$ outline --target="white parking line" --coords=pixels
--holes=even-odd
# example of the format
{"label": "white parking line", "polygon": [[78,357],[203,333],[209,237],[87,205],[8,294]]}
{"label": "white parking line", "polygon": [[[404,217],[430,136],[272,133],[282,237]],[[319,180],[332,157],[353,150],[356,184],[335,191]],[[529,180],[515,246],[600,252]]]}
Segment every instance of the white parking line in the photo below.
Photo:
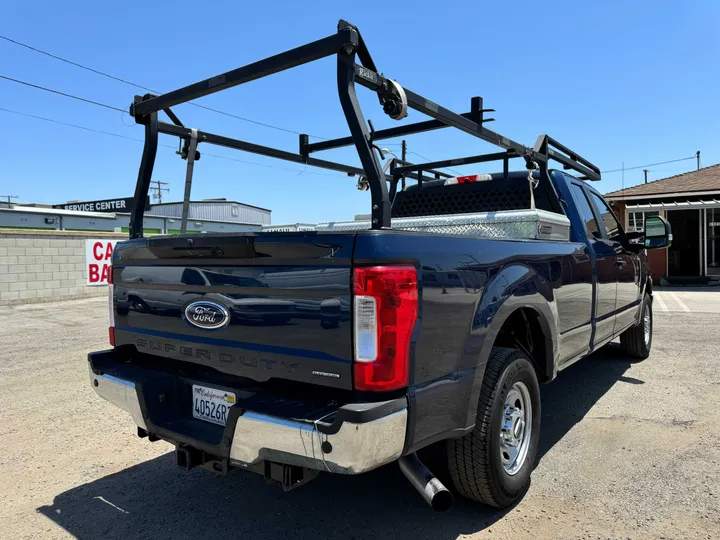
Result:
{"label": "white parking line", "polygon": [[683,311],[687,312],[691,312],[691,311],[683,301],[678,297],[676,293],[672,292],[668,292],[669,295],[676,301]]}
{"label": "white parking line", "polygon": [[656,292],[654,295],[654,298],[657,302],[662,312],[667,312],[669,311],[667,306],[661,296],[660,292]]}

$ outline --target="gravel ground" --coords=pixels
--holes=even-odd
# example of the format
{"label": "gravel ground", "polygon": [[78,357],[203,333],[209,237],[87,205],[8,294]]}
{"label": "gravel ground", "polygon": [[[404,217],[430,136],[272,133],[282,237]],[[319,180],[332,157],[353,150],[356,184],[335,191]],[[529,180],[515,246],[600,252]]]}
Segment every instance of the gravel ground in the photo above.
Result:
{"label": "gravel ground", "polygon": [[97,299],[0,309],[0,442],[0,539],[78,537],[82,539],[143,538],[333,538],[444,539],[469,538],[720,538],[720,371],[718,367],[719,313],[656,310],[655,342],[650,360],[631,365],[613,345],[564,371],[556,381],[543,387],[543,428],[540,457],[528,495],[510,512],[493,511],[461,500],[446,514],[433,514],[394,465],[357,477],[322,475],[307,486],[287,494],[254,475],[237,471],[220,478],[200,469],[186,472],[176,468],[169,444],[138,439],[129,416],[96,397],[88,383],[86,352],[106,347],[106,301]]}

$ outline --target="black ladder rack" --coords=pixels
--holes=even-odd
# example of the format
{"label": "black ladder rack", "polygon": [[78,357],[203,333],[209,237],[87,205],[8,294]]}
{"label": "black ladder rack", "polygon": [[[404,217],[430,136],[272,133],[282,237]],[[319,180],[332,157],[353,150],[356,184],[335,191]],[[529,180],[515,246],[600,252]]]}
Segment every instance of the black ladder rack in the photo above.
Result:
{"label": "black ladder rack", "polygon": [[[337,81],[339,98],[351,135],[311,144],[307,135],[299,135],[299,153],[278,149],[198,130],[197,143],[217,145],[288,161],[365,177],[371,193],[371,221],[373,229],[390,228],[391,202],[399,181],[407,177],[422,182],[423,174],[438,176],[445,174],[434,169],[451,166],[502,160],[506,178],[510,159],[523,158],[528,169],[538,169],[548,189],[554,189],[549,179],[549,160],[559,162],[564,168],[576,171],[585,179],[600,180],[599,168],[547,135],[541,135],[532,149],[482,126],[492,120],[483,116],[492,109],[483,109],[483,100],[478,97],[472,97],[470,112],[458,114],[406,88],[398,92],[398,84],[380,74],[357,28],[342,19],[335,34],[162,95],[136,96],[129,110],[136,122],[145,126],[145,141],[134,198],[134,205],[130,222],[130,238],[143,237],[143,219],[160,133],[179,137],[184,143],[183,156],[190,160],[199,159],[199,154],[187,155],[192,130],[184,126],[172,111],[170,107],[333,55],[337,56]],[[374,148],[375,141],[440,129],[452,127],[502,148],[503,152],[412,165],[395,159],[390,168],[390,174],[386,175]],[[393,118],[401,118],[403,109],[412,109],[429,116],[428,120],[370,132],[356,96],[355,83],[376,92],[384,111]],[[357,167],[310,157],[313,153],[350,145],[356,146],[362,167]],[[164,111],[173,123],[160,122],[158,118],[159,111]]]}

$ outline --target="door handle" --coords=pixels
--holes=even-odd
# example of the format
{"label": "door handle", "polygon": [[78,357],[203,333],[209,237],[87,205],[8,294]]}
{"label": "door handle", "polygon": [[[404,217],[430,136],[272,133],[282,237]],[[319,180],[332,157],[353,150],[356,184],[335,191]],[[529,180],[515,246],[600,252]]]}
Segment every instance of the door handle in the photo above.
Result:
{"label": "door handle", "polygon": [[620,257],[619,256],[616,260],[615,265],[619,267],[624,267],[627,263],[627,262],[624,258]]}

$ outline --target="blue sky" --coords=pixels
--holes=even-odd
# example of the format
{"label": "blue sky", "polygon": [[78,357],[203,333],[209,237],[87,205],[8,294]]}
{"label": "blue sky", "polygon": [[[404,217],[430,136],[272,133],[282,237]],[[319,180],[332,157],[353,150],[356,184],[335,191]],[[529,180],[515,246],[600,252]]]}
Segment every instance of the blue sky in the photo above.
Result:
{"label": "blue sky", "polygon": [[[483,95],[487,107],[495,108],[497,121],[487,126],[530,146],[540,132],[549,134],[607,170],[691,156],[700,149],[704,166],[720,162],[720,70],[719,2],[708,0],[682,4],[667,1],[609,2],[512,2],[413,2],[389,4],[385,2],[171,2],[120,5],[106,2],[14,2],[4,6],[0,34],[69,59],[161,91],[171,90],[332,33],[341,17],[359,26],[380,71],[407,87],[459,113],[469,109],[470,96]],[[79,130],[0,111],[0,195],[10,192],[24,201],[58,202],[130,196],[134,190],[142,143]],[[273,223],[317,222],[369,212],[369,193],[356,191],[354,179],[338,174],[201,144],[200,150],[245,162],[206,157],[196,164],[192,198],[227,197],[273,210]],[[198,100],[204,105],[296,131],[328,138],[349,133],[338,102],[333,59],[328,59]],[[123,108],[141,91],[0,40],[0,74]],[[140,139],[144,131],[126,115],[0,80],[0,107]],[[298,136],[183,105],[174,109],[187,126],[295,151]],[[465,134],[444,130],[408,137],[408,149],[433,160],[493,151],[492,147]],[[171,148],[160,148],[153,178],[170,183],[166,200],[181,200],[185,165]],[[398,125],[383,114],[373,93],[358,89],[365,114],[379,128]],[[650,180],[692,170],[694,160],[650,168]],[[351,148],[317,155],[354,164],[359,161]],[[621,173],[607,174],[597,188],[605,192],[621,188]],[[642,170],[625,173],[625,187],[643,182]],[[488,171],[472,165],[459,170],[464,173]],[[407,122],[426,119],[412,110]],[[160,143],[175,145],[176,140],[165,136]]]}

